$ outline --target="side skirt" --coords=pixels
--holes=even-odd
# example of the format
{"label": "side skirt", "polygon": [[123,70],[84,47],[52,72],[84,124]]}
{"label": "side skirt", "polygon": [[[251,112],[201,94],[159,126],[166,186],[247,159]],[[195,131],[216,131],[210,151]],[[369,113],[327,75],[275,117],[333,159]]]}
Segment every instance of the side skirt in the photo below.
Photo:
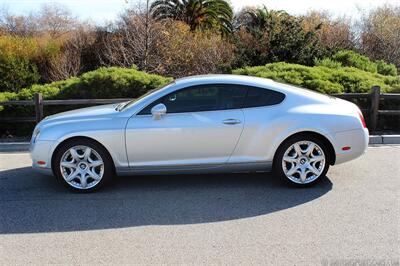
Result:
{"label": "side skirt", "polygon": [[160,175],[167,174],[165,175],[178,174],[196,174],[219,173],[239,173],[262,172],[270,172],[272,168],[272,161],[259,161],[257,162],[236,163],[218,164],[186,165],[175,166],[152,166],[130,167],[122,167],[115,169],[118,175]]}

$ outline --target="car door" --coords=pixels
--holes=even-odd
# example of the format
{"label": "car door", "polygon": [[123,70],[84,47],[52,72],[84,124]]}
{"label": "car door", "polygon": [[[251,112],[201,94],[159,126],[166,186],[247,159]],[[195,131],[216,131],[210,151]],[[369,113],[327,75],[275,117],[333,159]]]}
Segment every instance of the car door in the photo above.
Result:
{"label": "car door", "polygon": [[[247,90],[243,87],[232,85],[210,84],[184,88],[169,94],[157,100],[129,119],[126,130],[126,141],[127,153],[130,167],[188,166],[189,167],[198,165],[203,167],[212,166],[225,163],[233,152],[242,132],[244,124],[244,115],[241,109]],[[155,120],[151,114],[151,108],[162,102],[167,107],[167,112],[160,120]]]}

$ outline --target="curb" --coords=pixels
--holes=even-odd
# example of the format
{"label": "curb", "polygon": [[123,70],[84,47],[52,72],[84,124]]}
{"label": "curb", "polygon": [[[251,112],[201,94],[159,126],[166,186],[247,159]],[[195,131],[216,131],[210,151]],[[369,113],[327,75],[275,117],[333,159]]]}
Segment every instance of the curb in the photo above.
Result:
{"label": "curb", "polygon": [[[400,135],[370,135],[369,138],[369,145],[382,145],[389,144],[387,145],[394,144],[400,144]],[[30,142],[0,142],[0,152],[25,152],[29,151]]]}
{"label": "curb", "polygon": [[400,144],[400,135],[371,135],[369,138],[369,142],[370,146],[372,144]]}
{"label": "curb", "polygon": [[0,152],[25,152],[29,151],[30,142],[0,142]]}
{"label": "curb", "polygon": [[382,144],[400,144],[400,135],[382,135]]}
{"label": "curb", "polygon": [[369,138],[369,144],[383,144],[383,137],[380,135],[370,135]]}

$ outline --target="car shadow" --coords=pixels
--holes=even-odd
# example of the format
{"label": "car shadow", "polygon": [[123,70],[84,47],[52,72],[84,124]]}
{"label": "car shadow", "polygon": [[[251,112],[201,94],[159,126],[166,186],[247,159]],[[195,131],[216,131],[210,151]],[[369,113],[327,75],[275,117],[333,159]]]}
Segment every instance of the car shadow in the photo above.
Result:
{"label": "car shadow", "polygon": [[198,175],[154,176],[116,177],[112,184],[97,192],[88,194],[74,193],[67,190],[52,177],[46,176],[34,172],[28,167],[23,168],[0,171],[0,234],[79,231],[84,230],[106,229],[130,227],[148,225],[165,225],[194,224],[233,220],[264,215],[297,206],[314,200],[324,195],[332,189],[332,184],[328,177],[313,187],[305,189],[291,188],[283,184],[273,174],[220,174]]}

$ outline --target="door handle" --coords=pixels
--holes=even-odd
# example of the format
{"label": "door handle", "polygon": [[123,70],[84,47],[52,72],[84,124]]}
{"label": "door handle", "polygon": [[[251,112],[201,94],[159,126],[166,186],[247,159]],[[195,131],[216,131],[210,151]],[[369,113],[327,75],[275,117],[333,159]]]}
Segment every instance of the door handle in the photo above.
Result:
{"label": "door handle", "polygon": [[241,123],[242,122],[238,119],[226,119],[221,122],[228,125],[233,125]]}

